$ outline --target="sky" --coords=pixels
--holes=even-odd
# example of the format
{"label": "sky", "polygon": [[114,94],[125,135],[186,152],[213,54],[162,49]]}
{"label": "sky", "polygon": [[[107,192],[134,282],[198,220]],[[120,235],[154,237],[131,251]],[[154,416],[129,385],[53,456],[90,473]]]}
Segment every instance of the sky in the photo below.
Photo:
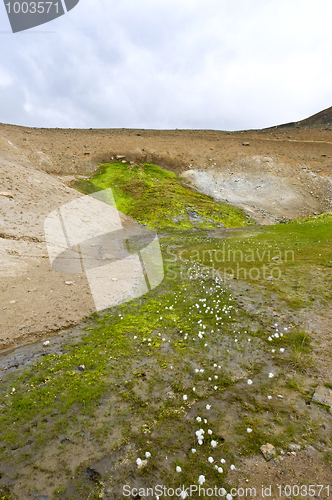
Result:
{"label": "sky", "polygon": [[0,122],[35,127],[103,128],[196,129],[236,130],[263,128],[303,119],[332,105],[332,0],[201,0],[80,0],[77,6],[63,16],[41,26],[19,33],[12,34],[4,3],[0,3]]}

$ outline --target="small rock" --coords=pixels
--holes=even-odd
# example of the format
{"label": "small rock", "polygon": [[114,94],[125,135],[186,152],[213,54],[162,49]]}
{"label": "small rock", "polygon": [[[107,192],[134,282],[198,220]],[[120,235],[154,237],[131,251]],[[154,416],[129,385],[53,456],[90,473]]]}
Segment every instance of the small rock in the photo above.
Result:
{"label": "small rock", "polygon": [[247,142],[243,142],[242,145],[244,146],[248,146],[251,144]]}
{"label": "small rock", "polygon": [[289,446],[289,450],[294,452],[299,451],[301,450],[301,446],[297,444],[293,443],[290,443]]}
{"label": "small rock", "polygon": [[67,285],[71,285],[75,282],[71,281],[66,281],[65,284]]}
{"label": "small rock", "polygon": [[45,341],[43,344],[44,347],[48,346],[49,344],[50,346],[50,341]]}
{"label": "small rock", "polygon": [[168,391],[164,397],[164,399],[170,400],[172,401],[176,399],[176,397],[174,393],[170,391],[169,392]]}
{"label": "small rock", "polygon": [[88,466],[85,472],[85,473],[88,479],[93,482],[99,483],[101,479],[101,477],[100,473],[93,469],[89,467]]}
{"label": "small rock", "polygon": [[317,387],[312,399],[314,401],[327,406],[332,407],[332,390],[323,386],[318,386],[320,387]]}
{"label": "small rock", "polygon": [[0,192],[0,196],[5,196],[3,197],[11,198],[12,200],[13,196],[10,192]]}
{"label": "small rock", "polygon": [[265,459],[268,461],[275,457],[276,455],[276,450],[274,446],[268,443],[266,445],[262,445],[260,448],[260,450],[262,453]]}
{"label": "small rock", "polygon": [[310,455],[314,455],[317,454],[317,450],[312,446],[311,445],[307,445],[305,448],[305,452]]}
{"label": "small rock", "polygon": [[81,365],[77,368],[81,371],[85,371],[86,369],[85,365]]}

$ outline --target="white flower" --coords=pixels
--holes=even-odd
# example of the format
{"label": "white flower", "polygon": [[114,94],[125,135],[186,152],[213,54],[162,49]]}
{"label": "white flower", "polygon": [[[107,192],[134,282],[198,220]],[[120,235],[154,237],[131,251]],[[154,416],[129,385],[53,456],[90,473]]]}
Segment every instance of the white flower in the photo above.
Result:
{"label": "white flower", "polygon": [[142,463],[142,460],[139,458],[137,458],[136,462],[139,467]]}
{"label": "white flower", "polygon": [[274,376],[274,375],[271,371],[268,376],[269,378],[273,378]]}
{"label": "white flower", "polygon": [[218,443],[216,442],[218,441],[212,440],[211,442],[211,446],[214,447],[216,447]]}
{"label": "white flower", "polygon": [[180,466],[177,466],[176,468],[176,472],[182,472],[182,470]]}
{"label": "white flower", "polygon": [[212,365],[216,368],[217,366],[217,364]]}
{"label": "white flower", "polygon": [[268,399],[271,400],[272,398],[272,396],[268,395]]}
{"label": "white flower", "polygon": [[202,445],[203,444],[203,440],[201,439],[199,439],[198,442],[199,445]]}
{"label": "white flower", "polygon": [[186,401],[187,399],[187,395],[183,395],[183,400]]}
{"label": "white flower", "polygon": [[226,463],[225,459],[221,459],[220,461],[222,464]]}
{"label": "white flower", "polygon": [[195,371],[197,374],[199,371],[199,369],[196,368]]}
{"label": "white flower", "polygon": [[192,389],[194,392],[196,390],[194,386]]}
{"label": "white flower", "polygon": [[215,460],[211,457],[208,457],[208,459],[209,463],[213,463],[214,461]]}
{"label": "white flower", "polygon": [[180,496],[183,500],[184,499],[188,496],[188,493],[184,490],[182,490],[180,494]]}
{"label": "white flower", "polygon": [[274,353],[275,353],[275,349],[272,349],[271,352]]}
{"label": "white flower", "polygon": [[196,453],[196,449],[192,448],[194,449],[191,449],[191,451],[193,454]]}
{"label": "white flower", "polygon": [[16,389],[14,388],[12,388],[12,392],[15,392]]}
{"label": "white flower", "polygon": [[217,469],[219,473],[223,473],[223,471],[222,467],[218,467],[218,469]]}
{"label": "white flower", "polygon": [[204,423],[207,424],[207,419],[204,419]]}
{"label": "white flower", "polygon": [[202,421],[201,417],[198,416],[196,419],[197,422],[201,422]]}
{"label": "white flower", "polygon": [[200,475],[198,479],[198,482],[200,485],[204,484],[205,480],[205,476],[204,475]]}
{"label": "white flower", "polygon": [[232,500],[232,495],[228,493],[226,496],[226,500]]}
{"label": "white flower", "polygon": [[208,429],[208,434],[212,435],[212,430]]}
{"label": "white flower", "polygon": [[146,458],[150,458],[151,457],[151,453],[150,452],[146,452],[145,455]]}
{"label": "white flower", "polygon": [[272,341],[272,337],[270,335],[268,338],[268,341]]}
{"label": "white flower", "polygon": [[213,378],[218,379],[218,376],[216,375],[213,376],[215,377]]}
{"label": "white flower", "polygon": [[206,343],[205,342],[204,347],[207,347],[208,344]]}
{"label": "white flower", "polygon": [[217,390],[218,388],[218,386],[214,386],[214,390]]}
{"label": "white flower", "polygon": [[200,369],[200,372],[203,373],[204,371],[204,369]]}
{"label": "white flower", "polygon": [[137,336],[134,336],[134,339],[137,339]]}
{"label": "white flower", "polygon": [[221,495],[224,496],[225,496],[227,492],[226,491],[224,488],[222,488],[219,490]]}
{"label": "white flower", "polygon": [[235,470],[235,466],[233,464],[230,466],[230,470]]}
{"label": "white flower", "polygon": [[210,382],[212,380],[210,376],[208,379]]}
{"label": "white flower", "polygon": [[211,405],[207,404],[206,407],[207,410],[210,410],[211,409]]}
{"label": "white flower", "polygon": [[247,428],[247,433],[251,433],[252,431],[252,429],[251,428]]}
{"label": "white flower", "polygon": [[284,348],[280,348],[280,352],[283,353],[285,349]]}
{"label": "white flower", "polygon": [[251,379],[248,379],[247,382],[248,385],[252,385],[252,383],[253,383]]}

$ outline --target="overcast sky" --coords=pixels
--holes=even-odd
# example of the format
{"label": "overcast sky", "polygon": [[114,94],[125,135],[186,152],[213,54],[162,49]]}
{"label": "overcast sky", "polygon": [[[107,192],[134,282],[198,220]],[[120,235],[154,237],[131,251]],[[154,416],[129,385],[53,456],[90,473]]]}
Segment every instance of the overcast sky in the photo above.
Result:
{"label": "overcast sky", "polygon": [[22,33],[12,34],[4,5],[0,3],[0,122],[39,127],[175,128],[191,128],[233,130],[266,127],[302,119],[332,105],[332,0],[80,0],[79,4],[67,14],[49,23]]}

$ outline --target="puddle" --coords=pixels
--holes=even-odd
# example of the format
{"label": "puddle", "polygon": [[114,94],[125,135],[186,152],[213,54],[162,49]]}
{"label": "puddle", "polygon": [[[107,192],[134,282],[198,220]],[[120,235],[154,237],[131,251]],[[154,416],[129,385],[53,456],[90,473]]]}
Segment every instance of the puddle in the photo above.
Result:
{"label": "puddle", "polygon": [[[62,355],[65,351],[63,346],[72,343],[84,333],[81,326],[76,326],[69,329],[58,332],[57,334],[50,337],[45,337],[40,341],[25,345],[19,345],[13,348],[7,350],[0,353],[0,374],[9,373],[22,369],[38,359],[46,355],[53,354]],[[48,340],[50,344],[43,347],[43,343]]]}

